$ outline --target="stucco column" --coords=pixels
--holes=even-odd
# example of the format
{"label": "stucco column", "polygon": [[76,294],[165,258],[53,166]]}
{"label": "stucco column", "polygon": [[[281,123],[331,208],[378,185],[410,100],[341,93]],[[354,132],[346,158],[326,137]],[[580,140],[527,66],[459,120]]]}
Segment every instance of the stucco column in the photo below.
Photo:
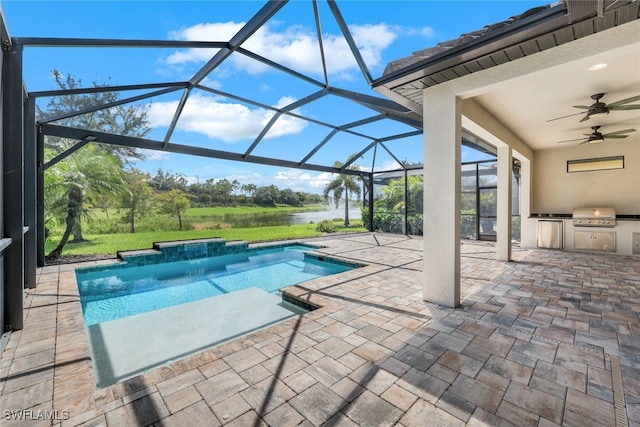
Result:
{"label": "stucco column", "polygon": [[536,247],[536,221],[528,218],[531,214],[531,173],[532,169],[531,160],[521,157],[520,160],[521,164],[520,169],[520,185],[519,189],[520,195],[521,234],[521,247],[526,248],[531,248]]}
{"label": "stucco column", "polygon": [[454,308],[460,304],[460,197],[461,155],[461,100],[450,92],[437,87],[424,92],[424,268],[423,297],[426,301]]}
{"label": "stucco column", "polygon": [[511,258],[511,250],[512,228],[511,218],[512,210],[512,188],[513,164],[512,157],[513,155],[511,147],[505,144],[497,147],[498,178],[497,193],[497,254],[496,256],[498,261],[509,261]]}

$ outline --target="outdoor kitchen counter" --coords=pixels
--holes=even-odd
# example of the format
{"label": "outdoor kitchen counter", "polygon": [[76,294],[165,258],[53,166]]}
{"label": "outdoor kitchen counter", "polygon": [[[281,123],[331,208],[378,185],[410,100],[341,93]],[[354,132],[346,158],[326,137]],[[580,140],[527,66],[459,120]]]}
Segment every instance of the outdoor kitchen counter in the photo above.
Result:
{"label": "outdoor kitchen counter", "polygon": [[615,253],[622,255],[640,255],[640,214],[616,214],[616,225],[613,227],[574,227],[571,214],[555,213],[535,213],[530,216],[531,219],[556,220],[563,222],[563,237],[565,250],[582,250],[575,248],[574,244],[575,232],[592,232],[615,233]]}
{"label": "outdoor kitchen counter", "polygon": [[[528,218],[539,219],[571,219],[573,214],[569,213],[532,213]],[[616,221],[640,221],[640,214],[616,214]]]}

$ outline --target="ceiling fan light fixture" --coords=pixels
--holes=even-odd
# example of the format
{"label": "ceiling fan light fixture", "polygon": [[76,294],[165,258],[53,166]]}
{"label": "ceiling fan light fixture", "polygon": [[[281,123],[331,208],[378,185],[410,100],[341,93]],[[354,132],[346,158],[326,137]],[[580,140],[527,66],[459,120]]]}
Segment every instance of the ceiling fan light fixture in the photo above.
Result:
{"label": "ceiling fan light fixture", "polygon": [[596,113],[588,114],[589,119],[590,118],[592,118],[601,117],[607,114],[610,114],[607,112],[594,112]]}
{"label": "ceiling fan light fixture", "polygon": [[590,71],[598,71],[603,69],[607,67],[608,64],[604,63],[600,63],[592,65],[587,69]]}
{"label": "ceiling fan light fixture", "polygon": [[591,144],[596,144],[600,143],[604,141],[604,138],[601,136],[593,136],[589,138],[588,143]]}

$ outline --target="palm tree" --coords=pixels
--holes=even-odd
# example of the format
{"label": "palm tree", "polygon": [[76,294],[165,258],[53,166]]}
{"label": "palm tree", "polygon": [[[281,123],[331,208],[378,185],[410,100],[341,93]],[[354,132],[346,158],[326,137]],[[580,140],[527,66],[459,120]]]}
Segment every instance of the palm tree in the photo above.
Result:
{"label": "palm tree", "polygon": [[242,191],[244,191],[246,196],[250,198],[252,198],[257,188],[257,185],[253,184],[243,184],[242,187]]}
{"label": "palm tree", "polygon": [[150,210],[151,199],[153,194],[153,190],[149,183],[150,177],[148,173],[143,173],[137,169],[133,168],[126,172],[125,179],[128,187],[127,191],[122,194],[122,207],[126,208],[125,219],[129,222],[130,233],[136,233],[135,225],[137,218],[140,218]]}
{"label": "palm tree", "polygon": [[[329,200],[329,195],[333,193],[333,200],[337,209],[339,206],[339,202],[343,194],[345,195],[345,208],[344,225],[349,227],[349,192],[360,195],[360,187],[356,179],[353,175],[349,175],[339,174],[325,186],[323,193],[325,200]],[[335,161],[333,166],[339,168],[345,164],[339,161]],[[357,170],[357,166],[351,165],[346,169]],[[350,159],[354,156],[350,156]]]}
{"label": "palm tree", "polygon": [[48,173],[52,174],[46,194],[52,215],[65,221],[65,230],[57,247],[48,256],[51,260],[59,257],[71,234],[82,218],[89,215],[89,203],[92,197],[101,194],[108,193],[117,194],[125,188],[124,174],[117,156],[89,144],[54,166]]}
{"label": "palm tree", "polygon": [[231,183],[232,188],[234,195],[234,204],[237,205],[237,191],[241,188],[241,184],[237,180],[233,180]]}
{"label": "palm tree", "polygon": [[[109,108],[78,115],[72,115],[60,120],[56,120],[56,124],[67,126],[74,128],[89,129],[110,133],[142,138],[152,131],[147,116],[149,105],[127,105],[117,105]],[[36,105],[38,118],[64,116],[99,105],[107,105],[119,100],[118,92],[111,91],[97,92],[51,97],[44,110]],[[145,159],[144,154],[135,147],[130,147],[110,145],[98,145],[97,149],[116,157],[121,167],[127,164],[134,159]],[[52,74],[58,87],[63,91],[83,88],[82,80],[54,69]],[[56,153],[61,153],[76,143],[72,139],[48,136],[45,142],[47,148],[51,149]],[[73,236],[72,242],[83,242],[81,221],[74,221]],[[102,83],[93,82],[93,87],[98,88],[108,86],[110,82]]]}

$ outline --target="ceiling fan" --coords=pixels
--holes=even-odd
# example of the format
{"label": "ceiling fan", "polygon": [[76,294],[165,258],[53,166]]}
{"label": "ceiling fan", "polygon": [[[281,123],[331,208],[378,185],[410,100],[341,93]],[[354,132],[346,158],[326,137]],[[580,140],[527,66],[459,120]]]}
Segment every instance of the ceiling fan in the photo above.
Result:
{"label": "ceiling fan", "polygon": [[570,142],[581,141],[579,145],[587,143],[594,144],[602,142],[606,139],[623,139],[629,136],[624,134],[626,134],[637,131],[634,129],[628,129],[602,134],[599,130],[601,126],[593,126],[590,128],[594,131],[589,134],[583,134],[588,138],[580,138],[562,141],[558,141],[558,143],[565,143]]}
{"label": "ceiling fan", "polygon": [[632,105],[627,105],[633,102],[640,100],[640,95],[635,96],[617,101],[609,104],[599,101],[606,94],[602,93],[591,95],[591,97],[595,102],[590,106],[582,105],[575,105],[572,107],[580,109],[587,110],[586,112],[581,112],[548,120],[545,122],[548,122],[564,118],[583,114],[587,113],[579,122],[583,122],[592,117],[595,117],[607,114],[611,111],[622,110],[631,110],[640,109],[640,104]]}

